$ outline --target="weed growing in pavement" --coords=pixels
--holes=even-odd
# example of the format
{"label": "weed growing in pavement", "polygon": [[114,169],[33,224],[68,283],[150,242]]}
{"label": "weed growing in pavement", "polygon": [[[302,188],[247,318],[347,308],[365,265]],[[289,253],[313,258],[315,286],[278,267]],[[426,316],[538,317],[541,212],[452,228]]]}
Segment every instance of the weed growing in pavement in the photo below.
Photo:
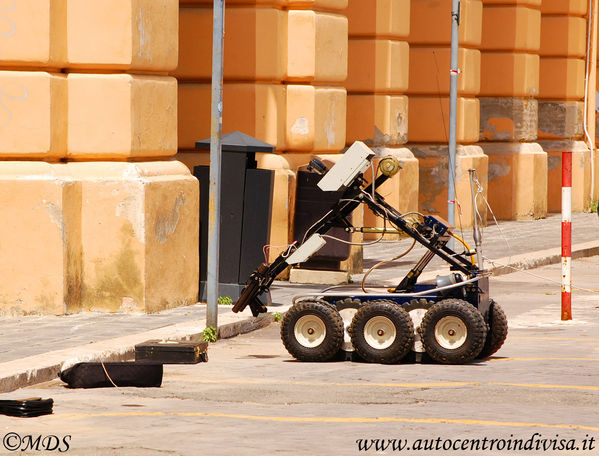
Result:
{"label": "weed growing in pavement", "polygon": [[205,328],[202,334],[202,339],[203,341],[212,342],[216,342],[217,340],[217,329],[213,326],[207,326],[209,327]]}
{"label": "weed growing in pavement", "polygon": [[276,322],[280,322],[282,318],[281,314],[280,312],[276,312],[273,316],[274,321]]}
{"label": "weed growing in pavement", "polygon": [[232,305],[233,303],[233,301],[231,297],[229,296],[219,296],[217,300],[217,303],[220,305]]}
{"label": "weed growing in pavement", "polygon": [[598,212],[599,204],[599,200],[595,200],[597,201],[592,201],[590,206],[590,210],[593,214],[593,212]]}

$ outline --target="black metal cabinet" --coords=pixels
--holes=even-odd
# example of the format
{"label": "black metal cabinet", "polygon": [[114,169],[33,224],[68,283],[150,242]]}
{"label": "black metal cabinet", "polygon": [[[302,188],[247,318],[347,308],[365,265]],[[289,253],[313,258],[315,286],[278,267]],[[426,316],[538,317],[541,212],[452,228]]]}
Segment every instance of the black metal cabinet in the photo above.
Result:
{"label": "black metal cabinet", "polygon": [[[236,300],[250,274],[264,259],[263,248],[269,241],[274,174],[272,170],[258,169],[255,157],[256,152],[274,152],[273,146],[239,132],[232,132],[222,137],[220,239],[219,260],[219,294]],[[194,173],[200,183],[200,299],[205,301],[206,293],[209,205],[209,166],[195,166]],[[210,139],[196,142],[196,149],[210,149]]]}
{"label": "black metal cabinet", "polygon": [[[315,173],[300,170],[297,174],[297,185],[295,209],[294,234],[296,239],[301,240],[314,223],[324,216],[343,194],[343,191],[333,192],[324,192],[317,185],[322,176]],[[350,245],[327,238],[327,244],[302,266],[309,269],[316,269],[339,270],[340,262],[349,258],[350,254]],[[334,227],[327,234],[346,241],[351,241],[351,234],[340,227]]]}

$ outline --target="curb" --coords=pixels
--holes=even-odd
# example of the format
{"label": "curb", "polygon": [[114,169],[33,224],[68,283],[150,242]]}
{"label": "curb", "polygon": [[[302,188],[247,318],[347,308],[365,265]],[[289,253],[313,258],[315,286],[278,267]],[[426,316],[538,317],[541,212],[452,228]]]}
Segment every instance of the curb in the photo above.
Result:
{"label": "curb", "polygon": [[[561,263],[562,259],[561,248],[553,248],[535,252],[533,256],[526,254],[517,255],[486,262],[491,263],[495,262],[499,265],[490,269],[490,272],[495,276],[503,275],[515,272],[518,272],[513,269],[525,270],[558,263]],[[572,259],[582,258],[597,255],[599,255],[599,241],[593,241],[589,242],[572,245]]]}
{"label": "curb", "polygon": [[[110,361],[122,361],[134,358],[135,345],[150,339],[183,339],[188,340],[200,337],[205,327],[205,320],[198,320],[163,327],[158,329],[70,348],[50,352],[7,362],[0,364],[0,393],[6,393],[25,387],[55,379],[63,369],[79,362]],[[229,314],[223,314],[218,317],[224,323],[218,327],[219,338],[225,339],[266,327],[274,320],[273,314],[269,313],[254,317],[247,318],[247,314],[241,316],[245,319],[240,320],[238,315]]]}

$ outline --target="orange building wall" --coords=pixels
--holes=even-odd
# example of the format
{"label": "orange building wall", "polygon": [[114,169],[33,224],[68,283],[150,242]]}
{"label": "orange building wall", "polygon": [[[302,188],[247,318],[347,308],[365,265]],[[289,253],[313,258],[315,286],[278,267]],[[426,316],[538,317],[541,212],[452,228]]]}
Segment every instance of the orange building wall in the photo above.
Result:
{"label": "orange building wall", "polygon": [[585,167],[590,171],[590,150],[580,141],[583,137],[585,68],[587,22],[585,16],[586,12],[586,2],[571,0],[557,4],[544,1],[541,8],[542,16],[541,26],[539,116],[538,136],[539,142],[548,153],[548,212],[557,212],[561,211],[561,151],[569,151],[573,153],[573,187],[572,206],[575,211],[585,210],[590,204],[590,172],[585,172]]}
{"label": "orange building wall", "polygon": [[405,93],[408,87],[409,73],[409,46],[406,40],[410,29],[410,0],[353,0],[347,10],[349,25],[349,48],[348,75],[345,85],[348,91],[347,128],[347,145],[359,139],[372,146],[395,146],[403,144],[407,141],[408,125],[408,101]]}
{"label": "orange building wall", "polygon": [[[223,111],[223,132],[240,131],[274,145],[278,154],[340,153],[346,143],[347,94],[345,84],[348,68],[348,23],[345,13],[348,0],[284,1],[240,1],[227,1],[225,16]],[[194,165],[206,164],[207,157],[193,152],[195,141],[210,137],[212,22],[212,1],[182,1],[180,5],[180,64],[172,74],[179,79],[179,123],[178,128],[179,158],[192,169]],[[262,165],[276,172],[270,241],[272,245],[284,246],[293,239],[294,205],[289,200],[295,197],[297,163],[277,158],[261,160]],[[279,251],[273,247],[270,257],[275,258]]]}
{"label": "orange building wall", "polygon": [[[176,153],[177,81],[166,74],[177,66],[178,8],[177,0],[106,0],[99,2],[92,0],[34,0],[16,3],[0,12],[3,28],[0,38],[0,189],[5,218],[0,233],[4,247],[0,252],[0,286],[3,291],[0,301],[0,314],[64,314],[85,310],[154,312],[172,306],[197,302],[198,267],[197,245],[198,205],[198,185],[185,166],[175,161],[159,161]],[[177,284],[161,282],[160,274],[178,276]],[[33,259],[36,266],[33,275],[31,267]]]}
{"label": "orange building wall", "polygon": [[[422,211],[447,217],[447,208],[449,116],[451,20],[451,2],[441,2],[430,0],[412,1],[411,26],[409,38],[410,48],[409,87],[407,92],[409,96],[409,117],[408,146],[419,162],[419,206]],[[461,1],[458,64],[459,71],[458,80],[457,123],[456,138],[458,146],[456,157],[456,201],[454,212],[456,223],[463,227],[472,226],[473,210],[470,194],[468,168],[475,168],[486,193],[487,158],[479,147],[475,145],[479,139],[480,104],[477,97],[481,87],[481,54],[479,49],[482,37],[482,2],[478,0]],[[485,220],[486,208],[480,204],[479,211]]]}
{"label": "orange building wall", "polygon": [[481,145],[489,158],[489,202],[498,217],[508,219],[542,218],[547,214],[547,155],[538,143],[525,143],[538,139],[540,79],[542,68],[539,54],[541,47],[541,0],[507,1],[483,0],[483,27],[481,49],[481,88],[480,95],[481,117]]}

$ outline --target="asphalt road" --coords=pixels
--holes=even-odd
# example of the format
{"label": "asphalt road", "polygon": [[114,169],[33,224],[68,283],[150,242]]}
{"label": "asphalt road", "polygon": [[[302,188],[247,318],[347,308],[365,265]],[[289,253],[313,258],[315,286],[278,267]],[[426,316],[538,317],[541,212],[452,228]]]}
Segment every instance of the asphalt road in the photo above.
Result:
{"label": "asphalt road", "polygon": [[[599,294],[595,290],[599,289],[599,256],[576,261],[574,267],[575,284],[589,290],[574,292],[573,322],[560,323],[560,285],[521,272],[492,279],[491,295],[504,307],[511,325],[506,345],[491,359],[461,366],[429,364],[378,365],[353,362],[303,363],[291,359],[279,340],[279,324],[233,339],[220,341],[209,348],[210,362],[191,366],[166,366],[161,389],[122,389],[67,390],[59,380],[5,395],[0,395],[0,399],[40,396],[55,399],[54,415],[30,419],[0,417],[0,437],[14,445],[16,437],[56,436],[66,454],[93,455],[356,455],[360,454],[465,455],[527,454],[532,455],[599,455]],[[530,271],[559,281],[560,265]],[[0,454],[10,453],[0,444]]]}

